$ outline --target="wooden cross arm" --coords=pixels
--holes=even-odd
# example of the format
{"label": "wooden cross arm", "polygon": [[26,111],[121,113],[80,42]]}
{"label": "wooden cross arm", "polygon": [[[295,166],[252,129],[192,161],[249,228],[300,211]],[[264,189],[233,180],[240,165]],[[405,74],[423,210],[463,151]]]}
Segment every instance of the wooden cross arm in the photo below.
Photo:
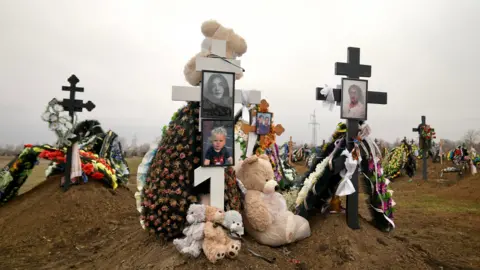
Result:
{"label": "wooden cross arm", "polygon": [[[368,91],[367,98],[367,102],[371,104],[379,104],[386,105],[387,103],[387,94],[386,92],[382,92]],[[341,99],[341,89],[333,89],[334,99],[335,100],[337,105],[340,105]],[[320,93],[323,88],[321,87],[317,87],[316,90],[316,100],[326,100],[326,97]]]}
{"label": "wooden cross arm", "polygon": [[277,125],[274,128],[274,133],[278,136],[282,135],[285,130],[281,124]]}
{"label": "wooden cross arm", "polygon": [[256,132],[256,126],[252,126],[247,124],[242,124],[241,130],[246,134],[250,133],[251,132]]}

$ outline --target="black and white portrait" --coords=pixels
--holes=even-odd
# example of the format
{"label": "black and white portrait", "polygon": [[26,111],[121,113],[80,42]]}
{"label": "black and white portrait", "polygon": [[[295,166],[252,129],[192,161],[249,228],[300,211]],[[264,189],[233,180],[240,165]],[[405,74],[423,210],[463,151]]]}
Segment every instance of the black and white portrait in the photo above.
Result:
{"label": "black and white portrait", "polygon": [[342,119],[367,120],[367,107],[366,103],[367,99],[367,95],[368,81],[362,80],[343,78],[342,81],[342,93],[341,116]]}
{"label": "black and white portrait", "polygon": [[235,74],[231,73],[214,71],[202,71],[202,89],[201,112],[201,118],[220,119],[232,119],[234,116],[234,104]]}

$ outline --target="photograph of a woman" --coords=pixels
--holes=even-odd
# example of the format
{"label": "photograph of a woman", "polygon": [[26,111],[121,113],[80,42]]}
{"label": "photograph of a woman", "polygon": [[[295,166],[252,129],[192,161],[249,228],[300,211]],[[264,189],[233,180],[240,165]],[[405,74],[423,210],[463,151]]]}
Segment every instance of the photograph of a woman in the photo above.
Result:
{"label": "photograph of a woman", "polygon": [[342,81],[342,99],[341,118],[344,119],[367,120],[367,108],[365,104],[366,103],[367,87],[367,81],[363,80],[356,80],[344,78]]}
{"label": "photograph of a woman", "polygon": [[229,73],[209,71],[203,71],[202,82],[202,90],[201,113],[201,118],[218,119],[232,119],[234,116],[234,73]]}

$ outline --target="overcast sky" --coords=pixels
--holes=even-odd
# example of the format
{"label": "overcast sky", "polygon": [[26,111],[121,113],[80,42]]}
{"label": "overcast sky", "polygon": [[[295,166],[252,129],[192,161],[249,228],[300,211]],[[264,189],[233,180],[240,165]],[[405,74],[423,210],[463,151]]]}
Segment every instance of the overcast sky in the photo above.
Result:
{"label": "overcast sky", "polygon": [[183,69],[186,62],[199,51],[203,38],[200,27],[204,20],[215,19],[244,37],[249,49],[240,60],[247,73],[236,84],[237,88],[261,90],[275,115],[274,121],[283,125],[287,131],[278,139],[282,142],[292,135],[294,140],[308,142],[312,141],[312,130],[308,124],[314,109],[319,123],[318,141],[329,136],[340,119],[339,107],[331,112],[315,99],[315,88],[327,84],[334,87],[341,82],[341,76],[334,75],[334,62],[346,62],[348,46],[361,48],[361,62],[372,66],[372,77],[368,78],[370,90],[388,92],[388,105],[369,105],[368,118],[374,136],[392,141],[399,137],[413,137],[412,127],[418,126],[421,115],[427,115],[427,122],[436,128],[438,136],[442,138],[459,139],[468,128],[477,128],[480,117],[477,113],[480,53],[480,0],[336,1],[289,1],[245,0],[241,1],[173,0],[132,1],[109,0],[40,0],[1,0],[0,5],[0,144],[53,142],[54,135],[40,117],[48,101],[55,97],[61,100],[69,95],[60,88],[71,74],[77,74],[86,92],[77,95],[79,99],[92,100],[97,106],[94,111],[81,113],[80,119],[93,118],[99,120],[105,129],[111,129],[129,140],[136,134],[139,142],[149,142],[161,134],[162,125],[167,124],[173,112],[184,103],[171,101],[171,85],[188,85],[183,78]]}

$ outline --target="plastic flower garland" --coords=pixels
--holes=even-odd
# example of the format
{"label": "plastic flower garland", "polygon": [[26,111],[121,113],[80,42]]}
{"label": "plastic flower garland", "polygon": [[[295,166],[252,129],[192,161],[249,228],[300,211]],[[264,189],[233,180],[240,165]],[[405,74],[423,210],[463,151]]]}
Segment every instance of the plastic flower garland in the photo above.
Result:
{"label": "plastic flower garland", "polygon": [[63,107],[54,97],[48,104],[44,112],[41,117],[43,121],[48,122],[50,130],[54,131],[59,140],[57,144],[62,145],[70,146],[71,143],[68,139],[75,135],[72,132],[73,127],[72,122],[71,124],[72,119],[68,113],[64,111]]}

